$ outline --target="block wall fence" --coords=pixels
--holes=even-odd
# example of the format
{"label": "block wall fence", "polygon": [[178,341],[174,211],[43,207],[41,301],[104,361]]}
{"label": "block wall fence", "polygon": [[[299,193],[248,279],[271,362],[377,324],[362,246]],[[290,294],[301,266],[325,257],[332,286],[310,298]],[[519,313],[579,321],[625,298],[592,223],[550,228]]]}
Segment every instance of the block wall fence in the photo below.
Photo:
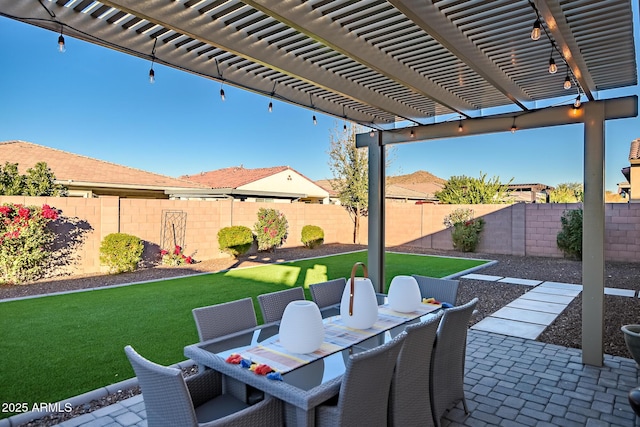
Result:
{"label": "block wall fence", "polygon": [[[348,213],[341,206],[313,204],[282,204],[239,202],[231,200],[215,201],[136,199],[109,196],[89,199],[76,198],[0,196],[0,204],[11,202],[37,206],[47,204],[60,210],[63,217],[80,220],[86,229],[81,244],[76,247],[70,272],[76,274],[100,272],[99,249],[101,241],[109,233],[120,232],[134,235],[146,241],[145,259],[153,260],[160,248],[163,225],[163,212],[181,212],[186,218],[184,230],[184,252],[198,260],[229,257],[218,249],[217,234],[221,228],[232,225],[242,225],[252,228],[257,219],[257,212],[260,207],[277,209],[286,215],[289,226],[289,235],[284,247],[300,246],[301,229],[305,225],[318,225],[324,229],[326,243],[352,243],[353,223]],[[389,203],[386,210],[386,246],[407,245],[439,250],[453,250],[450,233],[443,225],[443,218],[457,208],[473,208],[476,217],[483,217],[486,223],[477,252],[523,256],[563,257],[556,245],[556,236],[561,227],[560,218],[565,210],[578,208],[578,204],[451,205],[417,205]],[[605,204],[605,256],[607,260],[640,262],[640,204]],[[367,218],[361,224],[360,243],[367,244]]]}

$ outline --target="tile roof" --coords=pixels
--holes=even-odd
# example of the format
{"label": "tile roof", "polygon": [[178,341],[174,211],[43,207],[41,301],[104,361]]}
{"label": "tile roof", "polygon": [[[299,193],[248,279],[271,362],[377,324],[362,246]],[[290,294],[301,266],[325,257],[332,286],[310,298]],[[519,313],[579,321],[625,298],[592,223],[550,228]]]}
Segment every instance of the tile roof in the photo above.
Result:
{"label": "tile roof", "polygon": [[326,190],[329,194],[329,195],[333,197],[337,197],[338,194],[336,190],[334,190],[331,184],[332,179],[326,179],[322,180],[319,180],[315,181],[315,184]]}
{"label": "tile roof", "polygon": [[242,186],[273,175],[286,170],[291,170],[304,177],[305,176],[287,166],[279,166],[264,168],[247,169],[242,166],[238,166],[209,171],[194,175],[184,175],[179,178],[206,185],[211,188],[232,188],[236,189]]}
{"label": "tile roof", "polygon": [[433,197],[436,192],[440,191],[444,188],[444,184],[437,182],[423,182],[421,183],[417,183],[395,184],[396,187],[404,188],[410,191],[419,193],[426,197],[428,196]]}
{"label": "tile roof", "polygon": [[[443,186],[442,184],[435,182],[422,182],[424,183],[404,184],[395,184],[389,183],[386,187],[386,196],[389,198],[400,198],[419,199],[432,198],[435,192],[442,190]],[[314,183],[327,190],[332,197],[337,197],[338,193],[332,188],[330,179],[319,180]]]}
{"label": "tile roof", "polygon": [[636,160],[640,159],[640,138],[637,138],[631,142],[629,157],[629,160]]}
{"label": "tile roof", "polygon": [[51,168],[57,181],[66,181],[85,182],[95,184],[101,184],[167,188],[207,188],[195,183],[104,161],[24,141],[6,141],[0,143],[0,164],[4,166],[4,162],[18,163],[19,172],[23,174],[37,163],[44,161]]}

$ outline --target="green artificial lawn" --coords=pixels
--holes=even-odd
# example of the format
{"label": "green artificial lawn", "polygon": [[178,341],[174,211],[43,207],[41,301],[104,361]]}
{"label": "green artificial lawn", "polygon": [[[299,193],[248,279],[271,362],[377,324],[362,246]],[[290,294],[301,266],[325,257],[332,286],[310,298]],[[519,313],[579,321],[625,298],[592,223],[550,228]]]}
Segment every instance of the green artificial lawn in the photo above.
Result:
{"label": "green artificial lawn", "polygon": [[[303,285],[309,300],[308,285],[330,279],[350,276],[355,261],[367,262],[367,251],[357,252],[281,264],[231,270],[223,272],[99,290],[0,303],[0,353],[3,357],[0,372],[0,402],[28,403],[30,408],[35,402],[54,402],[133,377],[133,371],[122,349],[129,343],[144,356],[160,364],[169,365],[185,359],[182,348],[199,340],[191,311],[195,308],[235,300],[249,296],[253,297],[259,324],[262,320],[256,297],[261,294]],[[420,274],[435,277],[443,277],[482,264],[486,261],[403,254],[387,253],[386,258],[386,287],[394,276],[404,274]],[[363,276],[362,268],[358,268],[356,277]],[[3,411],[0,418],[12,415]]]}

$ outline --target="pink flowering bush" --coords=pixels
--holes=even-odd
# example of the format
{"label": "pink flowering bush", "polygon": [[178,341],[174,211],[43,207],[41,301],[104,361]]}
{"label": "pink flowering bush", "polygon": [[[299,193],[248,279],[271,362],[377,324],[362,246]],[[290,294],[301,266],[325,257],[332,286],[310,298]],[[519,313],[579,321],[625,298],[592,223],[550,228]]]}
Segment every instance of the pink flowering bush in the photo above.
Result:
{"label": "pink flowering bush", "polygon": [[258,244],[258,250],[263,251],[269,251],[280,246],[286,242],[288,231],[288,223],[284,214],[274,209],[270,209],[260,208],[258,212],[258,220],[254,225],[254,231]]}
{"label": "pink flowering bush", "polygon": [[191,256],[186,256],[183,252],[183,248],[178,245],[176,245],[172,251],[170,251],[163,249],[160,252],[161,259],[163,265],[169,265],[174,266],[186,264],[192,264],[195,262]]}
{"label": "pink flowering bush", "polygon": [[46,204],[40,207],[9,203],[0,206],[0,283],[25,284],[41,277],[52,254],[50,247],[54,238],[53,234],[47,225],[51,222],[58,219],[59,212],[55,209]]}

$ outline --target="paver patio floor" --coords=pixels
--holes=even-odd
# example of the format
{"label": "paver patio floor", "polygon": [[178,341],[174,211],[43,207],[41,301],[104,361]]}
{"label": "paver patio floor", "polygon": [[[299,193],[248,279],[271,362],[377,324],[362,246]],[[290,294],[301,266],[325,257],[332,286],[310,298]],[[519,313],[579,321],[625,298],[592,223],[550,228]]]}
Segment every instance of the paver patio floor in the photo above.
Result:
{"label": "paver patio floor", "polygon": [[[633,359],[605,356],[603,368],[581,364],[581,350],[542,343],[536,341],[470,329],[468,337],[466,365],[465,389],[470,415],[466,417],[460,403],[447,413],[443,421],[443,426],[458,427],[494,427],[551,426],[574,427],[633,427],[635,416],[628,403],[628,391],[640,384],[640,375]],[[144,403],[140,395],[127,400],[62,423],[61,427],[124,426],[146,426]]]}

